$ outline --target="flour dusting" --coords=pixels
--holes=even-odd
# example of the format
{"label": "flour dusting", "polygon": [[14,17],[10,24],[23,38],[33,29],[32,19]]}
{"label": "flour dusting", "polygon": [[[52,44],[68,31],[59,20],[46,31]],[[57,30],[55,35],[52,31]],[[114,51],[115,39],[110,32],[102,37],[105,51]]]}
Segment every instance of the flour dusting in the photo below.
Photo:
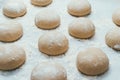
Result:
{"label": "flour dusting", "polygon": [[[112,28],[116,27],[112,21],[111,16],[115,9],[119,8],[120,2],[119,0],[89,0],[92,10],[91,14],[88,16],[85,17],[89,18],[94,24],[96,29],[96,33],[95,34],[91,39],[85,40],[79,40],[74,38],[69,35],[68,30],[68,26],[70,22],[77,18],[68,14],[67,10],[67,6],[70,1],[71,0],[53,0],[53,1],[49,6],[45,7],[38,7],[31,5],[31,4],[30,0],[19,0],[24,3],[27,9],[27,12],[25,16],[13,19],[12,20],[15,20],[21,23],[23,26],[24,33],[21,39],[13,43],[17,44],[24,48],[24,51],[25,49],[27,59],[24,65],[17,69],[12,71],[0,71],[0,80],[30,80],[31,76],[31,73],[34,67],[41,62],[46,61],[50,61],[54,62],[55,61],[62,64],[61,65],[66,68],[67,74],[67,80],[114,80],[112,79],[120,80],[119,74],[120,72],[119,70],[120,66],[119,62],[120,60],[120,52],[117,52],[106,46],[105,41],[105,34]],[[59,27],[55,29],[54,30],[58,31],[64,34],[68,38],[69,42],[69,49],[64,55],[56,56],[48,56],[38,51],[38,40],[41,35],[49,31],[50,30],[43,30],[36,27],[34,20],[37,13],[46,8],[51,8],[57,12],[61,19],[61,23]],[[98,76],[88,76],[84,75],[77,70],[76,65],[76,57],[79,52],[84,49],[91,46],[93,46],[101,48],[108,56],[110,61],[110,67],[108,71],[102,75]],[[5,22],[12,19],[5,17],[2,12],[2,7],[9,1],[7,0],[0,0],[0,24],[1,22]],[[17,7],[13,8],[10,8],[11,10],[19,12],[24,6]],[[6,43],[0,42],[0,46],[1,45]],[[17,6],[17,4],[13,4],[16,6]],[[10,44],[12,43],[8,43],[6,44]],[[12,0],[15,1],[17,0]],[[53,13],[48,13],[51,14]]]}

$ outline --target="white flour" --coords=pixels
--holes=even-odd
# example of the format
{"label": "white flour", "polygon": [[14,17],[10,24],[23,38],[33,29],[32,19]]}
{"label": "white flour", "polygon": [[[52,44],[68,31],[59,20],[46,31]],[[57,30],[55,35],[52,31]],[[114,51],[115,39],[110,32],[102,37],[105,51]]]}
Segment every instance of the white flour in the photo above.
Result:
{"label": "white flour", "polygon": [[14,0],[10,1],[9,2],[5,4],[4,9],[10,11],[16,12],[19,13],[26,9],[26,6],[24,5],[25,4],[19,1],[12,1]]}
{"label": "white flour", "polygon": [[116,49],[120,49],[120,44],[116,45],[113,47]]}

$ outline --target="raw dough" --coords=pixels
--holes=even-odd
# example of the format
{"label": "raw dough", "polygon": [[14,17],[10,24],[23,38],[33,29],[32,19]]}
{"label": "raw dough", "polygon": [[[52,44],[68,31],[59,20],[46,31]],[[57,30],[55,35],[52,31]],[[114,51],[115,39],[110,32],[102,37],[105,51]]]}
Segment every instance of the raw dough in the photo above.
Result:
{"label": "raw dough", "polygon": [[3,70],[12,70],[17,68],[21,66],[22,64],[23,66],[23,62],[24,63],[26,58],[25,51],[20,47],[16,45],[10,44],[11,45],[6,44],[8,45],[1,45],[0,48],[0,69]]}
{"label": "raw dough", "polygon": [[52,0],[31,0],[31,2],[33,5],[40,6],[46,6],[50,4],[51,2],[52,4]]}
{"label": "raw dough", "polygon": [[85,16],[91,13],[91,6],[88,1],[89,0],[71,0],[69,4],[68,5],[68,13],[74,16]]}
{"label": "raw dough", "polygon": [[22,37],[23,33],[23,29],[21,24],[15,21],[8,21],[10,22],[2,23],[0,25],[0,41],[7,42],[15,41]]}
{"label": "raw dough", "polygon": [[60,64],[56,63],[47,62],[43,62],[41,63],[34,68],[32,72],[31,79],[32,80],[67,80],[67,74],[65,68],[64,70],[64,66],[63,68]]}
{"label": "raw dough", "polygon": [[45,9],[41,11],[36,15],[35,19],[35,23],[37,27],[44,29],[53,29],[59,26],[60,24],[60,18],[58,14],[54,11],[50,9]]}
{"label": "raw dough", "polygon": [[91,20],[90,20],[86,18],[83,17],[79,18],[73,21],[69,24],[69,34],[74,37],[84,39],[92,37],[95,33],[95,29],[94,25]]}
{"label": "raw dough", "polygon": [[105,53],[100,49],[98,48],[90,47],[92,48],[88,48],[85,50],[80,52],[77,57],[77,66],[78,70],[87,75],[93,75],[91,76],[95,75],[98,75],[103,73],[107,71],[109,66],[109,60]]}
{"label": "raw dough", "polygon": [[11,0],[7,2],[3,7],[3,14],[8,17],[14,18],[19,17],[25,15],[27,11],[26,8],[25,4],[19,1]]}
{"label": "raw dough", "polygon": [[106,43],[108,46],[116,50],[120,50],[120,28],[118,27],[116,27],[112,29],[106,34],[105,38],[106,42]]}
{"label": "raw dough", "polygon": [[120,9],[118,9],[113,13],[112,18],[112,19],[115,24],[120,26],[120,10],[119,12]]}
{"label": "raw dough", "polygon": [[40,51],[46,54],[51,55],[59,55],[65,53],[68,49],[68,40],[62,33],[54,31],[50,31],[52,32],[48,32],[40,37],[39,40],[38,44],[39,48]]}

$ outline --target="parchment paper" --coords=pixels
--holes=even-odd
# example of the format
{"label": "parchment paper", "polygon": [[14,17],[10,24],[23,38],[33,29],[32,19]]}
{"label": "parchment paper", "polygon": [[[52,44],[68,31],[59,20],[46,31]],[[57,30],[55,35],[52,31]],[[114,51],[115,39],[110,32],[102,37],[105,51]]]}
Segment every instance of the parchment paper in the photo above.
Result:
{"label": "parchment paper", "polygon": [[[24,33],[23,37],[19,40],[15,42],[11,43],[4,43],[0,42],[0,46],[2,44],[12,44],[14,43],[23,47],[25,50],[27,57],[26,63],[21,67],[18,69],[11,71],[0,71],[0,80],[30,80],[30,77],[32,69],[39,63],[43,61],[55,61],[59,63],[64,66],[67,72],[68,80],[115,80],[120,80],[120,75],[119,77],[120,71],[120,52],[118,51],[116,51],[108,47],[105,43],[105,35],[107,32],[108,31],[116,26],[112,21],[112,14],[114,11],[115,10],[120,7],[120,0],[89,0],[92,7],[92,12],[89,16],[85,16],[92,20],[96,28],[96,33],[94,37],[90,39],[86,40],[82,40],[73,38],[74,37],[69,36],[68,31],[68,25],[72,20],[76,18],[72,16],[67,13],[67,4],[68,4],[70,0],[53,0],[53,3],[50,5],[46,7],[38,7],[31,5],[30,0],[20,0],[22,1],[26,4],[27,8],[27,13],[25,16],[13,19],[11,20],[15,20],[19,22],[23,25]],[[55,30],[65,34],[69,41],[69,49],[67,53],[63,55],[52,57],[46,55],[38,51],[38,40],[40,36],[50,30],[43,30],[36,27],[34,23],[34,19],[36,14],[43,9],[47,8],[51,8],[54,10],[60,15],[61,19],[61,24],[57,29],[53,29]],[[87,76],[78,72],[77,68],[76,67],[76,57],[79,51],[91,46],[93,46],[101,48],[107,55],[110,61],[109,69],[105,74],[98,76]],[[2,13],[2,6],[8,1],[6,0],[0,0],[0,24],[12,19],[5,17]]]}

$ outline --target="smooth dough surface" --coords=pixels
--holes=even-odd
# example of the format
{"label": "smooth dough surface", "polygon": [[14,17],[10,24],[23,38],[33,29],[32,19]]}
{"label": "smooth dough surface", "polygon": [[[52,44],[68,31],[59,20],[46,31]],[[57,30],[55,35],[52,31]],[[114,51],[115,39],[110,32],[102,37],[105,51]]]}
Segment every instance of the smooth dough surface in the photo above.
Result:
{"label": "smooth dough surface", "polygon": [[23,66],[23,62],[24,63],[26,58],[25,51],[20,47],[16,45],[12,44],[8,44],[6,45],[1,45],[0,48],[0,69],[3,70],[12,70],[17,68],[21,66],[22,64]]}
{"label": "smooth dough surface", "polygon": [[51,56],[58,55],[65,53],[68,49],[68,43],[69,45],[68,41],[69,40],[65,37],[66,36],[61,33],[56,31],[50,31],[52,32],[48,32],[44,34],[40,37],[38,42],[39,50],[44,53],[48,55],[53,55]]}
{"label": "smooth dough surface", "polygon": [[31,3],[36,6],[46,6],[50,4],[51,2],[52,4],[52,0],[31,0]]}
{"label": "smooth dough surface", "polygon": [[80,16],[78,17],[82,16],[85,16],[91,13],[91,6],[89,2],[87,1],[89,0],[71,0],[69,4],[68,5],[68,13],[74,16]]}
{"label": "smooth dough surface", "polygon": [[90,20],[86,18],[83,17],[76,19],[72,21],[69,25],[69,34],[74,37],[84,39],[92,37],[95,33],[95,29],[94,25],[91,20]]}
{"label": "smooth dough surface", "polygon": [[60,16],[54,11],[50,9],[45,9],[41,11],[36,15],[35,20],[35,22],[36,26],[42,29],[53,29],[59,26],[60,24]]}
{"label": "smooth dough surface", "polygon": [[79,71],[87,75],[93,75],[91,76],[98,75],[99,75],[107,71],[109,66],[109,60],[105,53],[100,49],[99,48],[91,47],[92,48],[87,48],[86,50],[79,52],[78,56],[77,57],[77,67]]}
{"label": "smooth dough surface", "polygon": [[120,10],[119,12],[120,9],[118,9],[113,13],[112,18],[112,19],[115,24],[120,26]]}
{"label": "smooth dough surface", "polygon": [[7,21],[9,22],[1,23],[0,26],[0,41],[6,42],[10,42],[15,41],[22,37],[23,33],[23,29],[21,24],[15,21]]}
{"label": "smooth dough surface", "polygon": [[53,62],[55,63],[51,62],[43,62],[41,63],[34,68],[31,75],[31,80],[67,80],[67,75],[66,71],[63,66],[60,65],[60,64]]}
{"label": "smooth dough surface", "polygon": [[19,17],[25,15],[27,11],[25,4],[20,1],[11,0],[7,2],[3,7],[3,14],[8,17],[13,18]]}
{"label": "smooth dough surface", "polygon": [[106,44],[110,47],[116,50],[120,50],[120,28],[118,27],[116,27],[107,32],[106,36],[105,37]]}

